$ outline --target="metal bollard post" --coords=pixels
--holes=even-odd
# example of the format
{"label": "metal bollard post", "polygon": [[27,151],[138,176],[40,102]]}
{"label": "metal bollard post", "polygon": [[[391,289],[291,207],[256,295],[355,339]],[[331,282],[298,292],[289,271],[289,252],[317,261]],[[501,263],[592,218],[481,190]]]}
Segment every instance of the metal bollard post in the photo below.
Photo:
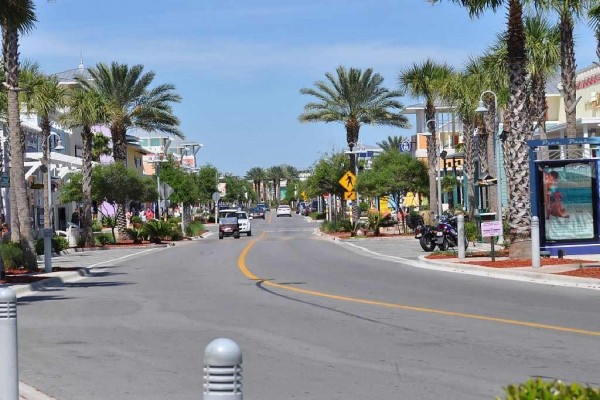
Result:
{"label": "metal bollard post", "polygon": [[464,219],[464,215],[461,214],[457,216],[458,241],[458,258],[461,259],[465,259],[465,240]]}
{"label": "metal bollard post", "polygon": [[540,260],[540,251],[539,228],[539,220],[537,216],[533,216],[531,219],[531,243],[532,249],[531,247],[532,261],[532,267],[537,268],[541,267]]}
{"label": "metal bollard post", "polygon": [[0,358],[0,399],[5,400],[18,400],[19,396],[18,383],[18,360],[17,337],[17,298],[15,292],[9,288],[0,288],[0,354],[3,354]]}
{"label": "metal bollard post", "polygon": [[240,348],[233,340],[225,338],[218,338],[209,343],[205,349],[204,364],[203,400],[243,400],[241,367],[242,361],[242,353]]}
{"label": "metal bollard post", "polygon": [[44,251],[44,261],[45,273],[49,273],[52,272],[52,240],[51,242],[52,236],[52,229],[48,228],[43,229]]}

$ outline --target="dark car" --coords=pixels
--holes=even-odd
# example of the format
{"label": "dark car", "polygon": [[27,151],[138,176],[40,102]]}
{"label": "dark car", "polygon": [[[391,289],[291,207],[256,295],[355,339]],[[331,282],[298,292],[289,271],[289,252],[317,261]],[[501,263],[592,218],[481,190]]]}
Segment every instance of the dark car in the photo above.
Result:
{"label": "dark car", "polygon": [[254,207],[250,212],[250,216],[253,220],[254,219],[260,218],[265,219],[265,209],[261,207]]}
{"label": "dark car", "polygon": [[240,239],[240,230],[237,217],[223,217],[219,219],[219,239],[223,239],[226,236],[232,236],[236,239]]}

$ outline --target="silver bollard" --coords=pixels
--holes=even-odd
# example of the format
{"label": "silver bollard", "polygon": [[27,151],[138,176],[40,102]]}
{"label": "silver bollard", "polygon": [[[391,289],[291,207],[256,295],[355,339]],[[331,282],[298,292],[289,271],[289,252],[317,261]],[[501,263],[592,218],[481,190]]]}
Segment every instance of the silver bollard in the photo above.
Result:
{"label": "silver bollard", "polygon": [[17,298],[15,292],[9,288],[0,288],[0,386],[0,399],[5,400],[18,400],[19,396],[18,383],[18,360],[17,337]]}
{"label": "silver bollard", "polygon": [[533,216],[531,219],[531,242],[532,268],[539,268],[541,265],[540,251],[539,228],[539,220],[537,216]]}
{"label": "silver bollard", "polygon": [[465,259],[465,240],[464,219],[464,215],[460,214],[457,217],[458,242],[458,258],[461,259]]}
{"label": "silver bollard", "polygon": [[43,230],[44,252],[44,259],[45,273],[49,273],[52,272],[52,241],[51,241],[53,233],[51,228],[46,228]]}
{"label": "silver bollard", "polygon": [[225,338],[218,338],[209,343],[205,349],[204,362],[203,400],[243,400],[241,367],[242,361],[242,353],[240,348],[233,340]]}

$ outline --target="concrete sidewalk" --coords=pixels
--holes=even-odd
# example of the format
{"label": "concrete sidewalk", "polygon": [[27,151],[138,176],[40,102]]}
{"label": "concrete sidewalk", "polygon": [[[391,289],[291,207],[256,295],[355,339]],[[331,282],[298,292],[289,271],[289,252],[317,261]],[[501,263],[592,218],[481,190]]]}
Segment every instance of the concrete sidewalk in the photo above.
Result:
{"label": "concrete sidewalk", "polygon": [[[418,241],[412,236],[397,236],[381,238],[343,239],[335,238],[325,234],[321,234],[318,228],[314,232],[323,238],[345,247],[352,248],[368,256],[431,270],[458,273],[510,280],[569,287],[600,290],[600,279],[557,275],[557,273],[574,270],[581,267],[581,263],[544,266],[539,268],[527,267],[505,268],[497,268],[470,264],[471,262],[484,261],[491,261],[491,257],[468,257],[462,261],[457,258],[443,259],[430,259],[426,258],[430,253],[423,252]],[[492,246],[487,243],[475,243],[474,247],[470,242],[467,253],[480,252],[490,252]],[[578,259],[600,263],[600,255],[593,254],[589,255],[569,256],[570,259]],[[505,260],[507,257],[496,257],[496,260]],[[413,257],[407,256],[408,252],[416,255]],[[499,245],[495,249],[500,250]]]}

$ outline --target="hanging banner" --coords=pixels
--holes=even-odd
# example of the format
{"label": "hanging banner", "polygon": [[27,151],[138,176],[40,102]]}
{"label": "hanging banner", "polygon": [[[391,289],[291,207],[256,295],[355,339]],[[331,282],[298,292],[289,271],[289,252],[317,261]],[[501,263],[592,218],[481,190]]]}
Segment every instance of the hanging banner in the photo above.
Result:
{"label": "hanging banner", "polygon": [[593,187],[594,166],[589,163],[573,163],[557,167],[546,166],[542,168],[543,207],[545,222],[545,234],[546,240],[567,240],[590,239],[594,238]]}

